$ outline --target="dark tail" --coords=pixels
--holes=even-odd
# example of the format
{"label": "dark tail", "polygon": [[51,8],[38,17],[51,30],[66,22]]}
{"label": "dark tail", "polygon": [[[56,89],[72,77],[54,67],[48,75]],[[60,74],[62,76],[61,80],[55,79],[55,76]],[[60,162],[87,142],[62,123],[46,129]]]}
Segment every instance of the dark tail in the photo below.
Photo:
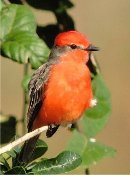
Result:
{"label": "dark tail", "polygon": [[38,140],[39,136],[40,135],[36,135],[36,136],[30,139],[25,142],[22,149],[18,158],[18,161],[21,163],[27,163],[31,160],[32,154],[35,148],[37,140]]}
{"label": "dark tail", "polygon": [[[41,134],[37,135],[30,139],[25,142],[20,153],[18,157],[18,159],[17,159],[20,164],[23,163],[27,163],[31,161],[32,159],[32,154],[35,148],[36,144],[37,141],[40,135]],[[52,126],[50,125],[46,133],[46,136],[49,137],[50,137],[56,132],[60,125],[56,125]]]}

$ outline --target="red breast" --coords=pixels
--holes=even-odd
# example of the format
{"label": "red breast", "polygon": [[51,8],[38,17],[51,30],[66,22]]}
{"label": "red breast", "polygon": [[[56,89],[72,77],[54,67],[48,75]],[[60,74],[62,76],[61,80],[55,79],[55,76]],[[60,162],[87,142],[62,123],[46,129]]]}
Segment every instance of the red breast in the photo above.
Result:
{"label": "red breast", "polygon": [[43,96],[43,104],[34,123],[35,128],[37,128],[43,125],[56,124],[61,124],[73,122],[79,118],[82,114],[86,108],[88,108],[90,104],[90,100],[92,99],[92,94],[91,81],[89,69],[87,67],[85,63],[88,59],[88,53],[84,51],[80,50],[74,50],[76,51],[66,53],[60,58],[59,63],[52,66],[51,71],[50,69],[49,79],[44,89],[45,90],[45,94]]}

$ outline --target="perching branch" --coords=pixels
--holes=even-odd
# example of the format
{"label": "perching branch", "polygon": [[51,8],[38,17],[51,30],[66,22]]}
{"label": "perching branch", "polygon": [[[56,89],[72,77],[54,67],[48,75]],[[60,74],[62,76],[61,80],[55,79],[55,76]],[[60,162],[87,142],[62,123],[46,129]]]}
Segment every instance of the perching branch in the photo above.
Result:
{"label": "perching branch", "polygon": [[9,144],[1,148],[0,149],[0,154],[2,154],[8,151],[9,151],[16,146],[25,141],[28,140],[33,137],[43,132],[44,130],[45,132],[48,128],[48,126],[44,126],[42,127],[37,129],[33,131],[26,134],[20,138]]}

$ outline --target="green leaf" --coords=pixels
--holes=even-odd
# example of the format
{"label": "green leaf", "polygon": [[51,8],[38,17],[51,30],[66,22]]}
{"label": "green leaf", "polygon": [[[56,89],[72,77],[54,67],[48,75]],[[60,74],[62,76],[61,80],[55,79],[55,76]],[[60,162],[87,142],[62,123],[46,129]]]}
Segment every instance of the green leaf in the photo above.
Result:
{"label": "green leaf", "polygon": [[21,148],[17,146],[15,147],[9,151],[8,151],[4,153],[0,156],[0,162],[3,162],[4,164],[7,162],[4,162],[10,158],[12,158],[14,160],[16,158],[17,154],[19,154],[21,150]]}
{"label": "green leaf", "polygon": [[76,130],[72,131],[72,137],[71,137],[67,147],[67,150],[75,152],[82,156],[83,153],[85,148],[86,148],[87,144],[87,140],[86,137],[75,129]]}
{"label": "green leaf", "polygon": [[35,19],[32,13],[27,6],[21,5],[11,4],[9,5],[5,5],[7,6],[3,7],[0,15],[1,17],[1,37],[0,37],[3,41],[4,39],[4,38],[7,34],[18,31],[27,31],[31,33],[32,32],[34,33],[36,30],[36,26]]}
{"label": "green leaf", "polygon": [[17,146],[16,145],[13,149],[16,154],[19,154],[21,150],[21,147]]}
{"label": "green leaf", "polygon": [[86,134],[88,138],[93,137],[99,132],[102,130],[102,129],[106,124],[109,118],[109,116],[111,112],[111,105],[110,94],[100,74],[99,74],[95,76],[94,75],[93,86],[93,90],[95,98],[98,100],[97,106],[87,110],[81,122],[81,123],[83,127],[84,131]]}
{"label": "green leaf", "polygon": [[90,118],[86,116],[85,115],[81,121],[81,123],[83,127],[83,129],[87,137],[90,138],[96,136],[96,134],[100,132],[104,127],[108,121],[109,117],[109,114],[106,115],[101,118],[97,118],[97,119]]}
{"label": "green leaf", "polygon": [[79,155],[73,152],[67,151],[65,151],[61,153],[55,158],[50,159],[41,161],[36,164],[37,165],[32,168],[32,173],[40,175],[39,174],[43,175],[41,174],[58,174],[67,172],[72,170],[79,166],[81,163],[81,159]]}
{"label": "green leaf", "polygon": [[9,175],[13,175],[18,174],[16,175],[26,174],[26,172],[24,168],[19,166],[15,167],[6,172],[5,174]]}
{"label": "green leaf", "polygon": [[82,165],[87,166],[87,167],[93,164],[97,164],[97,162],[103,158],[108,157],[114,156],[116,152],[115,149],[114,149],[111,147],[104,145],[100,143],[94,142],[89,141],[85,150],[84,149],[84,153],[82,159]]}
{"label": "green leaf", "polygon": [[99,73],[98,75],[94,76],[94,78],[92,82],[92,86],[94,94],[94,96],[97,100],[97,105],[94,107],[87,110],[85,114],[86,116],[94,119],[95,117],[95,119],[103,117],[108,114],[110,113],[111,109],[110,93],[109,92],[103,80],[103,79]]}
{"label": "green leaf", "polygon": [[31,76],[30,75],[26,75],[23,79],[22,82],[22,86],[25,91],[28,92],[28,85],[31,78]]}
{"label": "green leaf", "polygon": [[4,164],[5,164],[5,160],[6,161],[2,154],[0,156],[0,162]]}
{"label": "green leaf", "polygon": [[82,160],[82,165],[87,167],[91,165],[91,164],[95,164],[100,160],[103,158],[110,156],[113,156],[115,154],[115,150],[112,148],[102,144],[96,142],[96,139],[92,138],[88,139],[82,134],[75,130],[74,132],[73,130],[72,136],[70,140],[68,145],[67,150],[73,151],[77,153],[81,156]]}
{"label": "green leaf", "polygon": [[32,68],[37,68],[47,60],[49,54],[49,50],[45,43],[40,39],[39,38],[36,34],[31,33],[27,31],[20,31],[16,32],[13,32],[8,35],[5,37],[5,41],[2,44],[2,50],[5,54],[7,56],[13,60],[14,61],[16,61],[20,63],[27,63],[28,61],[29,60],[31,64]]}
{"label": "green leaf", "polygon": [[10,167],[7,161],[2,154],[1,156],[0,154],[0,170],[3,172],[7,171]]}
{"label": "green leaf", "polygon": [[18,165],[18,159],[17,161],[18,157],[18,156],[22,148],[22,147],[17,146],[15,147],[10,151],[12,151],[16,154],[14,155],[16,156],[12,157],[12,167],[14,167]]}
{"label": "green leaf", "polygon": [[35,149],[32,156],[32,160],[36,159],[40,157],[47,151],[48,147],[48,145],[42,140],[38,139],[38,141],[37,141]]}
{"label": "green leaf", "polygon": [[16,154],[14,150],[13,149],[11,150],[6,152],[6,154],[13,158],[17,157],[16,156]]}
{"label": "green leaf", "polygon": [[1,44],[2,54],[7,57],[11,59],[20,63],[26,63],[30,61],[32,68],[37,69],[40,65],[44,63],[48,57],[49,53],[49,50],[45,43],[40,39],[39,38],[36,33],[36,24],[35,19],[30,9],[25,6],[21,5],[11,4],[2,8],[1,15],[1,20],[2,18],[0,31],[1,35],[1,39],[2,43]]}

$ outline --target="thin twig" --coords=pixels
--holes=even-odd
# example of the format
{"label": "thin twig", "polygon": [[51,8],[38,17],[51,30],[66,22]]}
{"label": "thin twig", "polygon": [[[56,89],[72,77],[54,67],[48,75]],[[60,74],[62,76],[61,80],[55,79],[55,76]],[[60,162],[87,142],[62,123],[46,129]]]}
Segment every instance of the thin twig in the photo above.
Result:
{"label": "thin twig", "polygon": [[48,126],[44,126],[42,127],[37,129],[33,131],[26,134],[20,138],[9,144],[1,148],[0,149],[0,154],[2,154],[8,151],[9,151],[16,146],[25,141],[41,133],[42,132],[47,130],[48,128]]}

